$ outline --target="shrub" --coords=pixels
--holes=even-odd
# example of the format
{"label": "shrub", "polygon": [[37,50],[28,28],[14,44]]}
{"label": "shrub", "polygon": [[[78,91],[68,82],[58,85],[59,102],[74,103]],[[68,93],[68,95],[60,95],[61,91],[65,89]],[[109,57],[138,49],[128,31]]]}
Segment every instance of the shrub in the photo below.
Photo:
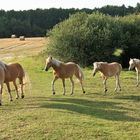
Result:
{"label": "shrub", "polygon": [[[48,54],[63,60],[64,61],[73,61],[78,63],[84,66],[88,66],[90,65],[95,61],[109,61],[107,62],[116,61],[120,61],[126,64],[122,61],[126,61],[126,56],[127,58],[127,62],[130,56],[126,54],[133,45],[134,45],[134,52],[138,49],[138,45],[140,42],[139,35],[140,37],[140,25],[137,24],[140,22],[140,17],[137,16],[139,15],[134,15],[123,17],[112,17],[108,15],[104,15],[99,13],[85,14],[87,13],[78,13],[74,15],[69,16],[71,17],[57,25],[51,30],[49,34],[50,38],[50,42],[46,52]],[[119,49],[121,50],[119,55],[114,55],[116,50],[117,50]],[[138,41],[135,46],[135,41]]]}

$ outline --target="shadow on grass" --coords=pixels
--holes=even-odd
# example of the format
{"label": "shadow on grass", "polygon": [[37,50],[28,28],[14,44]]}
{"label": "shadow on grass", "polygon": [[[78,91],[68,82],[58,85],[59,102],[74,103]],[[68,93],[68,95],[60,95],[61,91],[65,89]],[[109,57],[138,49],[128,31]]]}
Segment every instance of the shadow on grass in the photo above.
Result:
{"label": "shadow on grass", "polygon": [[140,96],[130,95],[131,96],[126,96],[116,97],[116,99],[122,99],[125,100],[123,99],[129,100],[138,101],[136,102],[140,101]]}
{"label": "shadow on grass", "polygon": [[51,98],[51,99],[46,102],[48,103],[44,103],[39,107],[44,108],[56,109],[65,110],[78,113],[80,114],[87,115],[103,119],[115,121],[136,121],[136,122],[140,121],[140,119],[139,118],[135,118],[127,115],[130,111],[132,113],[134,110],[120,106],[120,104],[118,103],[106,101],[91,101],[86,99],[82,99],[64,98],[59,99],[57,98]]}

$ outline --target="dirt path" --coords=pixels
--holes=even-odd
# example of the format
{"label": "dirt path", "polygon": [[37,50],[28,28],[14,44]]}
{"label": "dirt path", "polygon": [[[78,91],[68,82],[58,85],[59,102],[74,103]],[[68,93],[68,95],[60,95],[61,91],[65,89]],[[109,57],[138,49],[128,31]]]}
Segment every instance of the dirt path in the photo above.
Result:
{"label": "dirt path", "polygon": [[11,39],[13,38],[0,39],[0,59],[3,60],[1,59],[6,59],[16,57],[21,57],[37,55],[40,52],[47,46],[48,40],[49,39],[41,37],[38,37],[34,38],[26,38],[25,41],[20,41],[19,38]]}

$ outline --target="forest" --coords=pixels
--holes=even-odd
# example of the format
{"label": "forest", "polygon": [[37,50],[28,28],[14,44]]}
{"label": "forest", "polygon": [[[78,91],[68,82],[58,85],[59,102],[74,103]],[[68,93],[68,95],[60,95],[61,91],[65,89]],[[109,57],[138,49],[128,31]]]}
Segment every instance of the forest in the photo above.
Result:
{"label": "forest", "polygon": [[54,8],[48,9],[40,9],[32,10],[14,11],[15,10],[6,11],[1,9],[0,12],[0,38],[10,37],[12,33],[13,34],[16,34],[17,36],[24,35],[28,37],[46,36],[46,35],[50,29],[51,29],[57,24],[69,18],[69,16],[78,12],[84,12],[88,14],[90,14],[97,11],[106,15],[117,16],[124,16],[130,14],[138,14],[140,11],[140,3],[137,3],[136,7],[130,7],[132,6],[125,7],[125,5],[119,6],[110,6],[108,5],[101,8],[87,9],[64,9],[60,8],[58,9]]}

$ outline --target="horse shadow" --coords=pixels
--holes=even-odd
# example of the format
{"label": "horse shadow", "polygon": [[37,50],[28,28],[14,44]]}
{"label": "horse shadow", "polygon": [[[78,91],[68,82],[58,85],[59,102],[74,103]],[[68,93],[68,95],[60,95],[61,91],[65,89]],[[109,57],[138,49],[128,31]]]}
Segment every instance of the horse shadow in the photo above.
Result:
{"label": "horse shadow", "polygon": [[76,113],[89,116],[98,118],[103,119],[114,121],[124,121],[135,122],[139,122],[140,120],[139,118],[137,118],[127,115],[129,112],[129,111],[133,112],[134,110],[136,113],[136,110],[124,107],[119,103],[106,101],[93,101],[86,99],[82,99],[64,98],[51,98],[47,100],[47,102],[41,104],[40,107],[41,108],[57,109],[60,110],[66,110],[70,113]]}

